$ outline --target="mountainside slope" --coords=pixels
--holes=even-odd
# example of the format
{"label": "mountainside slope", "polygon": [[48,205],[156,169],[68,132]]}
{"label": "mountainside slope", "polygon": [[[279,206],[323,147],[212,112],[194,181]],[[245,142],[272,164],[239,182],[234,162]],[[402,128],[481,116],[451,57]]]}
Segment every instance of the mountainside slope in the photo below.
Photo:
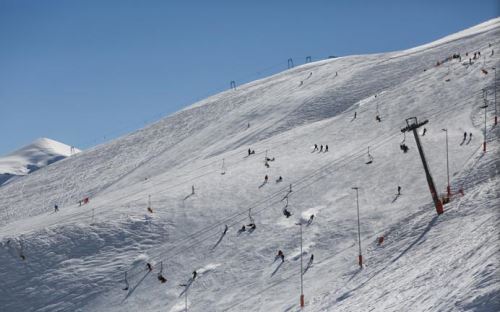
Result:
{"label": "mountainside slope", "polygon": [[13,178],[26,175],[46,166],[68,157],[80,151],[62,143],[46,138],[40,138],[30,144],[3,157],[0,157],[0,186]]}
{"label": "mountainside slope", "polygon": [[[406,51],[338,58],[306,64],[213,96],[145,128],[42,169],[0,188],[0,307],[5,311],[183,311],[186,289],[190,311],[299,311],[300,277],[300,245],[298,221],[315,216],[312,224],[303,227],[303,252],[305,263],[314,253],[314,261],[303,276],[308,311],[494,311],[499,305],[498,255],[499,225],[498,203],[499,129],[492,126],[494,106],[487,107],[487,153],[481,151],[484,118],[482,88],[492,100],[494,77],[491,67],[499,67],[498,53],[489,55],[500,47],[500,19],[495,19],[438,41]],[[442,195],[446,189],[446,152],[444,127],[448,129],[450,178],[454,194],[463,188],[464,196],[455,196],[442,215],[437,218],[413,136],[400,133],[407,117],[429,120],[422,142],[436,186]],[[357,266],[358,246],[355,186],[360,187],[361,249],[366,263],[362,270]],[[238,228],[253,221],[258,228],[238,234]],[[278,248],[285,252],[285,262],[273,261]],[[156,277],[161,267],[168,281],[162,285]],[[330,146],[328,152],[313,151],[313,144]],[[483,54],[479,60],[468,60],[476,50]],[[408,154],[400,151],[402,140],[410,147]],[[282,216],[284,206],[293,214],[289,219]],[[458,52],[463,59],[443,60]],[[76,203],[86,196],[91,200],[84,206]],[[52,203],[60,204],[60,212],[52,213]],[[189,279],[194,269],[199,273],[194,281]],[[275,158],[266,168],[264,157]],[[402,186],[402,196],[396,196],[397,185]],[[377,237],[384,236],[383,245],[377,246]],[[125,271],[129,288],[123,291]],[[146,271],[146,263],[152,264],[153,272]],[[248,147],[256,151],[254,155],[247,155]]]}

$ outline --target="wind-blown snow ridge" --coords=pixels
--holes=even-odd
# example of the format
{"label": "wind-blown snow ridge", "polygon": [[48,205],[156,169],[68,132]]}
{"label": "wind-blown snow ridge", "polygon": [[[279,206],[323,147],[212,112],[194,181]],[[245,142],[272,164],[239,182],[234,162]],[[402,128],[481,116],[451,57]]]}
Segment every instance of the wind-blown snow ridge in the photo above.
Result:
{"label": "wind-blown snow ridge", "polygon": [[[500,19],[495,19],[430,44],[405,51],[345,57],[309,63],[208,98],[143,129],[48,166],[0,188],[0,309],[6,311],[182,311],[186,298],[190,311],[300,311],[300,257],[305,257],[304,290],[307,311],[496,311],[500,303],[498,266],[499,223],[498,164],[500,127],[493,125],[494,105],[487,106],[487,153],[482,152],[484,118],[482,88],[487,91],[487,100],[491,105],[495,86],[493,67],[499,67]],[[430,120],[421,139],[439,194],[444,195],[447,180],[445,134],[441,129],[448,128],[450,177],[453,193],[463,190],[465,196],[455,196],[442,215],[437,218],[413,137],[400,133],[407,117]],[[361,270],[357,266],[358,248],[356,204],[352,186],[360,187],[361,247],[366,266]],[[314,214],[313,222],[303,226],[303,251],[301,255],[297,222]],[[451,59],[436,67],[437,62],[459,52],[462,59]],[[313,151],[313,144],[330,146],[328,152]],[[278,249],[284,251],[285,261],[274,260]],[[366,165],[368,145],[374,162]],[[282,215],[285,206],[293,214],[289,219]],[[167,283],[158,280],[161,265]],[[406,154],[399,149],[403,141],[410,149]],[[80,206],[78,202],[88,196],[90,203]],[[397,185],[402,186],[402,196],[396,196]],[[256,230],[249,230],[249,223],[256,223]],[[468,61],[479,51],[482,57]],[[383,245],[376,244],[380,236],[384,237]],[[61,210],[54,212],[53,205],[58,204]]]}

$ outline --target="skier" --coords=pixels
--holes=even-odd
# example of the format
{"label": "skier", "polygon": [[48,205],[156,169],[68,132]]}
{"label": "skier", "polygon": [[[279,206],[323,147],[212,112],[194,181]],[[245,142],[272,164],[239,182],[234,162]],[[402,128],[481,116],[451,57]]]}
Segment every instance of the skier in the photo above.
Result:
{"label": "skier", "polygon": [[192,195],[196,194],[195,193],[195,188],[193,184],[192,186]]}
{"label": "skier", "polygon": [[193,274],[192,280],[195,280],[196,276],[197,278],[197,273],[195,269],[192,274]]}
{"label": "skier", "polygon": [[242,227],[238,232],[239,233],[241,233],[246,231],[246,228],[244,224]]}
{"label": "skier", "polygon": [[252,231],[256,229],[256,227],[255,223],[252,223],[248,224],[248,226],[250,229]]}
{"label": "skier", "polygon": [[268,181],[268,175],[265,175],[264,182],[265,183],[269,182]]}
{"label": "skier", "polygon": [[291,215],[290,211],[289,211],[285,208],[283,211],[283,214],[287,217],[285,218],[289,218]]}
{"label": "skier", "polygon": [[312,214],[309,219],[307,223],[309,225],[313,222],[314,216],[314,214]]}
{"label": "skier", "polygon": [[338,76],[338,72],[336,72],[335,76]]}
{"label": "skier", "polygon": [[357,112],[354,113],[354,118],[352,119],[356,119],[357,115]]}
{"label": "skier", "polygon": [[311,266],[314,260],[314,254],[311,254],[311,256],[308,263],[307,267]]}
{"label": "skier", "polygon": [[317,150],[318,150],[318,148],[317,144],[314,144],[314,147],[313,152]]}
{"label": "skier", "polygon": [[151,272],[153,270],[153,266],[148,262],[146,265],[149,272]]}
{"label": "skier", "polygon": [[248,151],[248,155],[249,157],[252,153],[251,154],[251,150],[249,147]]}
{"label": "skier", "polygon": [[54,212],[58,212],[59,210],[58,206],[56,203],[54,206]]}
{"label": "skier", "polygon": [[398,186],[398,191],[397,195],[401,195],[401,186]]}
{"label": "skier", "polygon": [[377,121],[380,122],[381,122],[381,119],[379,115],[377,115],[376,118]]}
{"label": "skier", "polygon": [[282,182],[283,178],[282,180],[282,176],[278,176],[280,177],[276,180],[276,183],[278,183]]}
{"label": "skier", "polygon": [[278,259],[276,258],[281,258],[282,262],[284,262],[284,258],[285,258],[283,253],[282,250],[278,250],[278,253],[276,257],[274,258]]}
{"label": "skier", "polygon": [[300,81],[299,87],[300,86],[302,86],[303,85],[303,81]]}
{"label": "skier", "polygon": [[265,165],[268,169],[270,166],[267,161],[266,159]]}
{"label": "skier", "polygon": [[325,145],[325,152],[328,152],[328,145]]}
{"label": "skier", "polygon": [[162,274],[158,274],[158,280],[162,283],[168,282],[167,281],[167,280]]}
{"label": "skier", "polygon": [[225,226],[225,230],[224,228],[223,235],[225,235],[226,234],[228,230],[228,226],[226,224]]}
{"label": "skier", "polygon": [[423,130],[422,136],[426,136],[425,135],[427,131],[427,130],[425,127]]}
{"label": "skier", "polygon": [[469,141],[473,140],[472,139],[472,133],[469,133]]}
{"label": "skier", "polygon": [[465,141],[467,137],[467,132],[464,132],[464,136],[463,141]]}
{"label": "skier", "polygon": [[319,152],[322,152],[323,150],[323,145],[320,145],[320,149]]}

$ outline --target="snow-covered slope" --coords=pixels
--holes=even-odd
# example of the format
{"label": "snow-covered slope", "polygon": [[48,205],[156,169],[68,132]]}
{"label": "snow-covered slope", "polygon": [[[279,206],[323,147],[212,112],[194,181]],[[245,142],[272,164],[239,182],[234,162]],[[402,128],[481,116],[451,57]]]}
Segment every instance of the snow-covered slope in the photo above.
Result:
{"label": "snow-covered slope", "polygon": [[80,150],[71,147],[65,144],[46,138],[39,138],[30,144],[19,149],[3,157],[0,157],[0,186],[13,178],[26,175],[41,168],[68,157],[72,154],[80,152]]}
{"label": "snow-covered slope", "polygon": [[[494,77],[491,67],[499,67],[498,53],[490,53],[500,48],[500,18],[433,43],[405,51],[345,57],[306,64],[213,96],[145,128],[42,169],[0,188],[0,306],[2,311],[183,311],[186,292],[190,311],[299,311],[300,277],[300,252],[299,219],[315,216],[312,224],[303,227],[303,253],[306,264],[312,253],[315,260],[303,275],[306,310],[316,311],[496,311],[500,303],[498,270],[499,218],[499,127],[492,127],[494,106],[487,107],[487,153],[481,151],[484,118],[482,88],[492,100]],[[422,142],[439,193],[446,190],[446,153],[444,128],[448,128],[450,177],[453,192],[464,189],[464,196],[455,196],[437,218],[413,137],[400,133],[407,117],[429,120]],[[356,201],[352,186],[359,186],[361,243],[365,266],[359,270]],[[238,234],[238,229],[254,220],[257,230]],[[312,151],[313,144],[329,145],[329,152]],[[283,264],[273,258],[279,248],[286,254]],[[162,284],[157,278],[161,266],[168,281]],[[436,64],[459,52],[463,58]],[[402,139],[411,148],[407,154],[399,149]],[[282,216],[285,204],[293,215],[289,219]],[[368,145],[374,162],[366,165]],[[90,203],[80,206],[77,201],[89,196]],[[480,50],[481,58],[469,61],[469,57]],[[61,211],[54,213],[51,207],[58,202]],[[266,168],[264,157],[275,158]],[[197,279],[190,280],[192,270],[198,271]],[[396,198],[397,186],[402,186],[402,195]],[[384,235],[384,242],[378,247],[376,239]],[[255,149],[255,155],[247,155],[247,148]],[[146,270],[146,263],[152,264],[153,272]],[[124,273],[130,286],[125,291]],[[147,211],[149,199],[153,214]],[[275,182],[280,175],[284,182]]]}

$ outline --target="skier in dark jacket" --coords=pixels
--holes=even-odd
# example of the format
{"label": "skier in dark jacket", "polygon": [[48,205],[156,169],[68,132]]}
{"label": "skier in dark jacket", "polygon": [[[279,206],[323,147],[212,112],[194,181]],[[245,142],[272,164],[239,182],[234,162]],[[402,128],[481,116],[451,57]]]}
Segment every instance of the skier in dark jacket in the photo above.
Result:
{"label": "skier in dark jacket", "polygon": [[285,208],[283,211],[283,214],[287,217],[285,218],[289,218],[291,215],[290,211],[289,211]]}
{"label": "skier in dark jacket", "polygon": [[282,250],[278,250],[278,254],[277,254],[276,258],[281,258],[282,262],[284,262],[284,258],[285,258],[283,253]]}
{"label": "skier in dark jacket", "polygon": [[58,212],[59,210],[58,206],[56,203],[54,206],[54,212]]}

